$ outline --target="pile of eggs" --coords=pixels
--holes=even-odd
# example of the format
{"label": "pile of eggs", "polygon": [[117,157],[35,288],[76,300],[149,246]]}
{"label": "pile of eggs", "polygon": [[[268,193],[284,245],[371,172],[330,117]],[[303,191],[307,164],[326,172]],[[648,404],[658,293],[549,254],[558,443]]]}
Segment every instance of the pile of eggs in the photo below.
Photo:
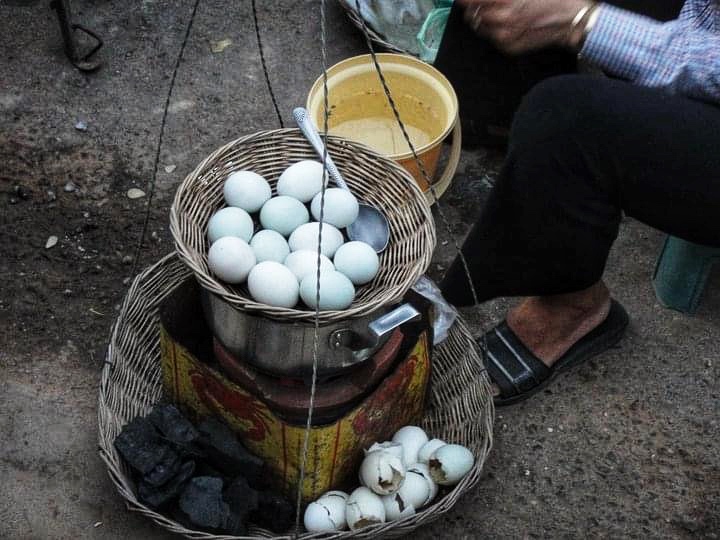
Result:
{"label": "pile of eggs", "polygon": [[431,503],[438,493],[440,486],[451,486],[457,484],[473,467],[474,457],[470,450],[463,446],[447,443],[439,439],[430,439],[420,427],[406,426],[396,432],[391,441],[376,443],[367,450],[359,472],[359,478],[362,485],[349,494],[339,491],[327,492],[307,506],[304,516],[304,526],[310,532],[329,532],[347,529],[355,530],[366,526],[393,521],[413,515],[419,510]]}
{"label": "pile of eggs", "polygon": [[[321,212],[322,185],[324,173],[322,163],[305,159],[290,166],[280,175],[277,184],[277,196],[273,197],[270,185],[260,174],[245,170],[231,173],[222,188],[226,205],[209,219],[207,234],[209,242],[208,267],[220,279],[231,284],[246,283],[253,300],[275,307],[294,308],[300,300],[311,309],[317,309],[318,259],[318,241]],[[369,283],[379,271],[379,257],[370,245],[357,241],[346,242],[342,231],[356,220],[359,208],[356,198],[348,191],[337,188],[326,188],[324,196],[322,239],[320,245],[319,310],[343,310],[350,306],[356,294],[355,287]],[[257,233],[252,214],[261,226]]]}

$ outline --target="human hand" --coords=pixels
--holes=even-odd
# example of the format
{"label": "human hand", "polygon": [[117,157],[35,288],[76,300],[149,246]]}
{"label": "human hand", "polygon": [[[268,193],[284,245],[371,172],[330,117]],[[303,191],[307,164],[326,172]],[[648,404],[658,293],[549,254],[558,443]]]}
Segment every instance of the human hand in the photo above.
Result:
{"label": "human hand", "polygon": [[476,31],[492,40],[505,53],[516,54],[552,45],[564,46],[575,49],[581,41],[582,29],[571,32],[572,21],[581,9],[592,4],[591,0],[457,0],[465,9],[465,18]]}

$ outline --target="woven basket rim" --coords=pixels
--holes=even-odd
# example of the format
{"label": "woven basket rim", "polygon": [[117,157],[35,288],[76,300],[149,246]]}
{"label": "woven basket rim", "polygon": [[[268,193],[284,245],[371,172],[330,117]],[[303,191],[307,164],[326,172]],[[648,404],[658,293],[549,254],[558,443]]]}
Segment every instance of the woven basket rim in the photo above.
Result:
{"label": "woven basket rim", "polygon": [[[396,521],[375,525],[352,531],[341,531],[334,533],[312,533],[275,535],[263,529],[254,528],[256,535],[240,536],[220,535],[189,529],[140,502],[135,495],[134,484],[113,444],[118,429],[113,430],[113,422],[118,419],[117,408],[127,409],[127,404],[117,402],[117,397],[112,393],[114,382],[114,370],[121,370],[129,361],[126,340],[121,334],[130,319],[143,311],[139,301],[150,294],[143,288],[170,281],[156,295],[151,306],[156,304],[190,275],[175,253],[170,253],[137,275],[133,281],[124,300],[119,314],[113,325],[105,363],[102,371],[98,399],[99,455],[108,468],[109,477],[125,501],[127,508],[144,515],[167,530],[193,539],[214,540],[249,540],[273,538],[279,540],[323,538],[329,540],[341,540],[351,538],[376,538],[382,536],[400,536],[433,521],[452,508],[459,498],[478,483],[493,440],[492,427],[494,420],[494,409],[489,380],[479,358],[471,358],[471,364],[479,364],[480,369],[477,373],[481,397],[470,396],[482,410],[470,419],[482,423],[482,439],[475,451],[476,459],[472,469],[449,493],[414,515]],[[459,317],[450,335],[461,336],[470,347],[471,357],[478,356],[474,340],[463,319]],[[153,362],[159,363],[159,350],[148,350],[147,343],[140,347],[147,364],[143,369],[146,376]],[[146,312],[142,321],[145,332],[153,325],[157,326],[157,316],[149,317]],[[457,421],[458,406],[455,402],[448,412]],[[460,404],[468,407],[466,391],[464,386]],[[438,411],[426,409],[424,421],[429,421],[430,416]],[[156,392],[154,403],[160,399],[160,393]],[[136,416],[129,411],[126,415]]]}
{"label": "woven basket rim", "polygon": [[[256,144],[276,138],[284,138],[313,151],[298,128],[284,128],[260,131],[242,136],[221,146],[200,162],[185,178],[177,190],[170,211],[170,229],[179,256],[193,271],[201,286],[236,308],[282,321],[305,322],[314,322],[315,310],[273,307],[256,301],[246,294],[240,294],[237,287],[231,287],[215,278],[207,267],[206,255],[191,246],[184,234],[182,209],[186,203],[185,198],[194,185],[202,182],[203,176],[212,172],[213,164],[224,155],[246,145]],[[382,288],[371,294],[369,300],[355,301],[348,309],[340,311],[320,311],[319,318],[321,325],[343,320],[362,317],[400,298],[426,270],[430,263],[436,242],[435,226],[430,207],[424,194],[408,171],[392,160],[376,152],[367,146],[344,138],[330,135],[327,139],[327,148],[335,155],[340,152],[353,155],[353,159],[365,159],[367,163],[353,163],[354,168],[363,169],[369,162],[374,167],[382,167],[398,183],[397,188],[406,191],[410,198],[402,203],[418,217],[413,224],[418,229],[413,234],[424,243],[424,252],[419,254],[410,267],[402,270],[410,275],[405,282]],[[391,254],[394,248],[392,240],[385,254]],[[374,287],[375,281],[365,287]],[[388,220],[392,218],[385,210]],[[336,163],[342,159],[335,159]]]}

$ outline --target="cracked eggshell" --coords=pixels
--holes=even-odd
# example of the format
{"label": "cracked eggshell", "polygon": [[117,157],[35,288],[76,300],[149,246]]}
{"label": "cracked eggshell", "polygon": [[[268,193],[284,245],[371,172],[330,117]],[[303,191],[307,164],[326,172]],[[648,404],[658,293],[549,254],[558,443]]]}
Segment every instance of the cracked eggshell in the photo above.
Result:
{"label": "cracked eggshell", "polygon": [[380,443],[376,442],[367,450],[365,452],[366,456],[370,452],[381,450],[389,452],[396,456],[398,458],[402,460],[403,454],[403,448],[401,444],[395,443],[391,441],[386,441]]}
{"label": "cracked eggshell", "polygon": [[359,473],[360,482],[374,492],[380,495],[388,495],[398,491],[405,477],[405,468],[400,458],[394,453],[384,450],[376,450],[367,453],[361,465]]}
{"label": "cracked eggshell", "polygon": [[309,504],[306,509],[304,516],[304,524],[306,529],[310,532],[320,532],[344,530],[347,526],[346,515],[345,517],[347,494],[341,491],[331,491],[324,494],[315,501]]}
{"label": "cracked eggshell", "polygon": [[382,501],[385,508],[386,516],[386,522],[395,521],[415,514],[415,509],[413,506],[406,504],[403,498],[397,493],[388,495],[382,497]]}
{"label": "cracked eggshell", "polygon": [[448,444],[437,449],[431,456],[428,463],[430,474],[433,480],[440,485],[450,486],[458,483],[471,469],[474,463],[474,457],[471,451],[464,446],[452,444]]}
{"label": "cracked eggshell", "polygon": [[428,495],[426,499],[422,504],[421,507],[423,507],[430,503],[437,495],[439,488],[436,482],[433,480],[427,465],[422,463],[418,463],[411,465],[408,469],[408,473],[412,472],[413,473],[420,474],[426,482],[428,487]]}
{"label": "cracked eggshell", "polygon": [[418,455],[417,462],[420,463],[427,464],[432,453],[439,448],[447,444],[446,442],[440,439],[431,439],[420,448]]}
{"label": "cracked eggshell", "polygon": [[371,525],[385,522],[386,517],[385,508],[381,499],[379,496],[366,487],[359,487],[352,492],[348,498],[346,506],[346,515],[347,523],[351,530],[355,530],[361,528]]}
{"label": "cracked eggshell", "polygon": [[421,471],[411,471],[409,468],[406,473],[405,478],[400,488],[396,494],[404,501],[405,505],[409,505],[417,510],[423,506],[429,498],[431,487],[424,476]]}
{"label": "cracked eggshell", "polygon": [[403,465],[407,466],[418,462],[418,452],[423,445],[428,442],[428,436],[422,429],[416,426],[405,426],[396,432],[391,441],[403,445]]}

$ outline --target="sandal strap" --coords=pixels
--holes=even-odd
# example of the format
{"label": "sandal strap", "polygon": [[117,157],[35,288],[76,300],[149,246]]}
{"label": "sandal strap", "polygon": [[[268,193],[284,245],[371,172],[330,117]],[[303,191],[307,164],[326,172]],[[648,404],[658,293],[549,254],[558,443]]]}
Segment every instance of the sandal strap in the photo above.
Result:
{"label": "sandal strap", "polygon": [[550,376],[551,370],[524,345],[504,321],[485,335],[483,350],[488,371],[491,378],[499,387],[503,398],[520,394],[529,390],[538,385]]}

